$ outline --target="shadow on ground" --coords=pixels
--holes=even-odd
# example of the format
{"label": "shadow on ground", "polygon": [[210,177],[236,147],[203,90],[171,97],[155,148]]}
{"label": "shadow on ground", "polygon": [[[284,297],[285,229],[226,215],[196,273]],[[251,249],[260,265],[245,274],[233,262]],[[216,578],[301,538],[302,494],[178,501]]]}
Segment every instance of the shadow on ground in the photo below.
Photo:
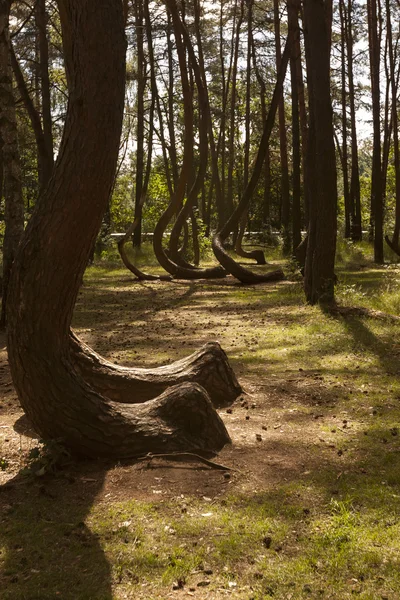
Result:
{"label": "shadow on ground", "polygon": [[85,477],[85,465],[69,471],[67,477],[47,478],[27,478],[19,475],[0,488],[0,541],[3,567],[0,577],[1,600],[54,600],[58,598],[65,600],[73,600],[93,598],[97,600],[112,600],[110,567],[98,539],[90,531],[84,522],[103,484],[105,469],[100,465],[94,476],[92,466],[90,478]]}

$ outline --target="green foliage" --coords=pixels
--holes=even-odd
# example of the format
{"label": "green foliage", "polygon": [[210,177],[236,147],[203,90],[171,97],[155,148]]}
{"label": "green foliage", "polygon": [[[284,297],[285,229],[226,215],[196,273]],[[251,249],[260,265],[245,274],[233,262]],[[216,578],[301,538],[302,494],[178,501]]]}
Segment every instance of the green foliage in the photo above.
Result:
{"label": "green foliage", "polygon": [[160,168],[156,168],[152,172],[149,183],[148,192],[148,196],[143,214],[143,231],[148,233],[153,232],[158,222],[161,215],[164,211],[169,203],[170,199],[166,178],[164,173]]}
{"label": "green foliage", "polygon": [[110,213],[112,229],[113,232],[125,232],[132,222],[134,217],[133,203],[132,200],[133,186],[132,175],[129,171],[125,171],[117,177],[110,204]]}
{"label": "green foliage", "polygon": [[10,464],[8,460],[4,457],[0,457],[0,469],[1,471],[5,471],[9,468]]}

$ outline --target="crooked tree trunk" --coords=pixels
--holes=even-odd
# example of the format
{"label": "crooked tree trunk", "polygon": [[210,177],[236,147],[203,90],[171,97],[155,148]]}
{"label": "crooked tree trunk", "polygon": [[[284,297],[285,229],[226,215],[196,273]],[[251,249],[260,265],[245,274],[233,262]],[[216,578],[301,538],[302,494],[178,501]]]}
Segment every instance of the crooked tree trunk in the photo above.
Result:
{"label": "crooked tree trunk", "polygon": [[[251,72],[252,62],[253,40],[252,32],[253,14],[253,0],[246,0],[247,8],[247,56],[246,79],[246,98],[245,121],[245,138],[243,182],[243,187],[247,187],[249,176],[250,147],[251,93]],[[246,251],[242,245],[248,219],[248,211],[245,211],[240,221],[238,233],[235,243],[235,251],[238,256],[255,260],[257,264],[264,265],[266,264],[265,256],[263,251],[259,249],[251,251]]]}
{"label": "crooked tree trunk", "polygon": [[248,211],[245,211],[240,221],[238,235],[235,244],[235,251],[237,255],[246,258],[250,259],[255,260],[258,265],[267,265],[264,253],[261,249],[256,249],[249,251],[245,250],[242,245],[248,219]]}
{"label": "crooked tree trunk", "polygon": [[[194,268],[180,260],[176,260],[177,247],[179,240],[179,235],[194,204],[203,179],[207,158],[207,125],[205,117],[207,99],[199,67],[185,27],[180,18],[175,0],[168,0],[168,6],[172,21],[176,42],[180,69],[184,102],[184,150],[181,170],[173,198],[159,220],[154,231],[153,245],[155,254],[162,267],[174,277],[182,279],[218,278],[226,276],[225,271],[220,265],[206,269]],[[200,124],[202,164],[200,166],[198,175],[184,207],[180,209],[183,202],[193,160],[192,151],[194,141],[193,122],[193,111],[186,59],[186,50],[188,50],[195,73],[199,96],[201,118]],[[179,211],[176,224],[171,233],[172,241],[172,259],[165,251],[163,247],[163,235],[169,223],[178,210]]]}
{"label": "crooked tree trunk", "polygon": [[[142,172],[140,179],[141,195],[135,207],[137,214],[133,222],[126,232],[124,236],[118,243],[118,251],[125,266],[141,281],[149,281],[160,280],[169,281],[173,278],[169,275],[155,275],[146,273],[133,264],[128,255],[126,249],[126,245],[129,240],[137,238],[137,231],[139,231],[141,240],[141,232],[142,210],[146,200],[152,165],[152,157],[154,126],[154,116],[156,97],[159,102],[157,91],[157,87],[155,79],[153,59],[153,52],[150,21],[148,17],[148,0],[145,0],[145,4],[144,11],[146,15],[146,33],[148,44],[148,48],[151,66],[151,87],[152,91],[151,104],[149,114],[149,129],[146,167],[144,177]],[[139,184],[137,180],[135,193],[137,192]],[[172,192],[170,180],[168,184]],[[140,160],[137,164],[138,169],[140,165]],[[135,241],[133,245],[135,248]]]}
{"label": "crooked tree trunk", "polygon": [[284,279],[284,274],[282,268],[266,274],[256,274],[240,265],[227,253],[224,247],[224,242],[232,231],[237,228],[243,214],[247,211],[249,203],[256,188],[265,160],[269,147],[269,141],[274,123],[276,114],[283,89],[283,85],[290,56],[293,32],[290,30],[281,62],[273,95],[267,118],[264,125],[264,128],[257,155],[249,182],[245,189],[237,207],[225,225],[214,237],[212,243],[213,250],[215,255],[224,268],[243,283],[253,284],[280,280]]}
{"label": "crooked tree trunk", "polygon": [[[10,284],[8,311],[9,326],[8,339],[9,362],[14,383],[22,406],[37,432],[44,438],[60,438],[74,451],[91,456],[130,457],[153,451],[187,449],[216,451],[229,441],[229,436],[206,391],[196,383],[190,382],[171,387],[159,397],[140,404],[141,398],[119,396],[118,403],[108,397],[100,385],[97,389],[82,377],[80,370],[84,360],[78,358],[74,341],[72,348],[69,328],[81,279],[107,204],[116,166],[124,103],[125,51],[123,9],[122,4],[113,0],[97,0],[95,7],[90,0],[59,0],[70,99],[64,134],[54,174],[44,194],[37,204],[17,254]],[[86,233],[70,242],[78,227]]]}
{"label": "crooked tree trunk", "polygon": [[229,364],[225,353],[217,342],[208,343],[188,357],[165,366],[156,368],[128,368],[116,365],[106,360],[81,341],[71,333],[71,346],[79,372],[96,390],[107,394],[107,397],[116,402],[143,403],[166,391],[170,386],[188,382],[198,383],[207,391],[214,406],[220,407],[229,405],[241,393],[241,389]]}

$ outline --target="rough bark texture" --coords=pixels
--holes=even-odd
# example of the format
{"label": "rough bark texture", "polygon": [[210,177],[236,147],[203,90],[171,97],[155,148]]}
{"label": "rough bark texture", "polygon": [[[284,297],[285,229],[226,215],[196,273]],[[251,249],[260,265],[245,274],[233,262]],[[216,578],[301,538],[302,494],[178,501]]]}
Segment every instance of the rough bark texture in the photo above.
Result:
{"label": "rough bark texture", "polygon": [[[135,399],[122,397],[116,402],[87,382],[80,373],[79,360],[71,343],[69,328],[81,279],[108,201],[116,167],[124,104],[125,56],[124,24],[122,3],[111,0],[98,0],[95,5],[89,0],[59,0],[70,100],[64,134],[54,174],[43,196],[39,199],[16,258],[11,280],[8,308],[9,329],[8,346],[11,373],[22,406],[37,432],[44,438],[61,438],[73,450],[89,456],[129,457],[152,451],[179,450],[218,450],[229,441],[229,436],[206,391],[196,383],[188,382],[167,390],[159,397],[141,404],[131,404]],[[78,228],[86,234],[70,242]]]}
{"label": "rough bark texture", "polygon": [[231,368],[225,353],[217,342],[210,342],[188,357],[163,367],[153,368],[128,368],[116,365],[106,360],[72,335],[71,341],[77,367],[82,375],[94,388],[104,392],[111,399],[116,402],[122,401],[140,403],[148,400],[165,391],[169,386],[185,382],[194,382],[200,384],[206,390],[215,406],[227,406],[241,393],[241,389]]}

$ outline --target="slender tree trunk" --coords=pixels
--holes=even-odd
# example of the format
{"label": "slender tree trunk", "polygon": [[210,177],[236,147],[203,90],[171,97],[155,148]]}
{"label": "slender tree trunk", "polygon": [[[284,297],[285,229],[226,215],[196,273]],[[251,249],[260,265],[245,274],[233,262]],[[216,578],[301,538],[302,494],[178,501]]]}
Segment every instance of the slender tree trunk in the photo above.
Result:
{"label": "slender tree trunk", "polygon": [[[218,449],[230,440],[225,427],[215,411],[205,390],[196,383],[187,383],[173,387],[158,398],[138,404],[131,386],[115,400],[106,394],[113,377],[127,386],[130,378],[129,368],[121,372],[106,364],[99,375],[94,365],[96,358],[76,340],[71,341],[69,327],[82,276],[108,201],[117,162],[124,104],[125,52],[123,7],[121,2],[98,0],[95,5],[89,0],[59,0],[59,4],[70,99],[64,134],[54,174],[29,223],[15,261],[10,284],[8,311],[9,326],[8,338],[9,360],[13,380],[22,406],[37,432],[44,438],[60,438],[73,450],[91,456],[127,457],[167,449]],[[84,234],[76,237],[77,223]],[[81,374],[89,369],[88,383]]]}
{"label": "slender tree trunk", "polygon": [[346,39],[347,41],[345,5],[344,0],[340,0],[339,6],[341,27],[341,92],[342,114],[342,149],[340,154],[342,167],[343,179],[344,208],[345,210],[345,230],[344,237],[348,240],[351,236],[351,221],[354,214],[354,203],[351,205],[348,170],[348,135],[347,102],[348,96],[346,84],[347,77],[346,76],[347,52]]}
{"label": "slender tree trunk", "polygon": [[353,56],[354,48],[352,15],[353,17],[353,0],[348,0],[348,5],[346,29],[348,69],[349,93],[350,118],[351,128],[351,169],[350,192],[350,205],[352,208],[351,234],[353,241],[362,241],[361,201],[360,180],[358,152],[358,148],[356,122],[355,97],[355,92],[353,66]]}
{"label": "slender tree trunk", "polygon": [[304,29],[308,80],[310,115],[309,164],[313,165],[314,179],[310,201],[310,214],[304,284],[307,301],[311,303],[331,303],[334,299],[334,287],[335,279],[334,268],[336,245],[336,223],[337,197],[336,163],[332,117],[332,106],[330,92],[330,49],[331,29],[326,17],[330,0],[304,0]]}
{"label": "slender tree trunk", "polygon": [[[392,116],[391,103],[390,99],[391,93],[390,70],[388,62],[388,37],[386,34],[384,63],[385,71],[385,84],[386,82],[385,96],[383,131],[384,135],[382,144],[383,148],[382,153],[382,191],[383,205],[385,206],[387,182],[387,175],[389,160],[393,121]],[[398,84],[398,77],[397,79],[397,86]]]}
{"label": "slender tree trunk", "polygon": [[31,123],[35,138],[37,147],[38,172],[39,186],[39,194],[43,191],[47,184],[49,175],[52,171],[52,165],[54,161],[53,156],[48,154],[48,149],[44,133],[40,115],[30,95],[21,69],[11,44],[11,62],[18,89],[27,112]]}
{"label": "slender tree trunk", "polygon": [[[284,96],[281,96],[279,104],[279,132],[280,154],[281,182],[281,216],[283,236],[283,250],[286,254],[290,252],[291,243],[290,236],[290,196],[289,173],[288,161],[287,140]],[[274,0],[274,18],[275,36],[276,62],[277,70],[279,70],[281,62],[280,17],[279,0]]]}
{"label": "slender tree trunk", "polygon": [[47,21],[46,4],[45,0],[37,0],[35,19],[38,32],[39,58],[39,68],[41,96],[42,116],[44,142],[46,150],[46,159],[42,165],[44,171],[42,175],[45,186],[49,180],[53,170],[54,164],[53,136],[52,129],[51,100],[49,72],[49,52],[47,34]]}
{"label": "slender tree trunk", "polygon": [[133,234],[133,246],[137,248],[141,247],[142,225],[142,201],[144,166],[144,146],[145,124],[145,111],[144,106],[145,98],[146,78],[145,74],[146,70],[146,66],[144,52],[144,21],[143,0],[135,0],[134,6],[135,10],[135,25],[137,48],[136,47],[137,57],[136,65],[137,81],[137,91],[136,110],[137,114],[136,137],[136,166],[135,189],[135,220],[137,224]]}
{"label": "slender tree trunk", "polygon": [[175,91],[174,80],[173,47],[171,39],[173,29],[170,15],[168,10],[167,37],[168,63],[168,76],[169,80],[168,99],[168,117],[167,119],[169,135],[169,146],[168,146],[173,177],[173,184],[174,190],[176,189],[179,175],[176,147],[177,148],[175,129],[174,104],[174,89]]}
{"label": "slender tree trunk", "polygon": [[[200,7],[199,0],[195,0],[194,4],[196,41],[198,50],[198,66],[200,71],[201,87],[204,91],[204,100],[202,104],[206,121],[211,158],[212,172],[210,190],[209,207],[207,211],[206,222],[208,234],[209,235],[211,216],[212,193],[215,189],[216,206],[218,217],[218,227],[225,221],[225,198],[223,188],[223,175],[220,179],[218,162],[219,156],[219,143],[216,148],[213,124],[213,120],[211,112],[204,58],[200,26]],[[189,52],[193,54],[193,48],[185,28],[184,33]],[[224,173],[224,154],[225,150],[223,146],[221,155],[222,173]],[[222,102],[223,104],[222,117],[225,113],[225,108],[224,83]],[[192,54],[192,63],[196,64],[196,59]]]}
{"label": "slender tree trunk", "polygon": [[[196,269],[181,260],[179,265],[176,257],[179,235],[193,206],[207,167],[207,97],[204,87],[200,70],[186,29],[180,18],[175,0],[168,0],[168,7],[171,14],[177,48],[183,93],[184,107],[184,149],[182,166],[174,196],[158,222],[154,232],[153,245],[156,256],[162,267],[175,277],[189,279],[224,277],[226,271],[220,266],[207,269]],[[196,71],[196,77],[199,93],[201,121],[201,158],[199,172],[194,185],[189,194],[185,207],[182,206],[190,174],[193,167],[194,123],[193,108],[186,57],[186,49],[190,53],[191,62]],[[175,213],[178,213],[176,223],[171,233],[171,243],[172,257],[168,256],[163,248],[163,235],[168,224]]]}
{"label": "slender tree trunk", "polygon": [[152,36],[152,30],[149,6],[149,0],[144,0],[144,13],[146,33],[149,60],[150,72],[151,91],[152,99],[155,98],[157,111],[157,116],[159,124],[159,134],[164,162],[168,190],[171,197],[172,197],[174,188],[173,175],[171,175],[171,167],[167,151],[167,146],[164,129],[164,119],[161,107],[160,97],[158,89],[156,74],[156,69]]}
{"label": "slender tree trunk", "polygon": [[395,209],[395,221],[392,244],[400,252],[399,244],[400,228],[400,150],[399,146],[398,119],[398,111],[397,94],[398,88],[396,80],[395,60],[393,44],[393,36],[390,10],[391,11],[389,0],[386,0],[386,12],[387,26],[388,48],[390,72],[391,90],[392,117],[393,137],[394,166],[395,178],[395,194],[396,198]]}
{"label": "slender tree trunk", "polygon": [[[292,248],[293,252],[301,242],[301,166],[300,143],[299,99],[297,76],[297,45],[293,43],[290,61],[291,83],[292,109],[292,169],[293,173],[292,196]],[[293,31],[293,40],[300,37],[298,18],[298,4],[297,0],[289,0],[288,7],[288,20],[289,26]]]}
{"label": "slender tree trunk", "polygon": [[291,29],[289,33],[278,74],[266,121],[265,122],[263,132],[249,182],[244,191],[237,207],[222,229],[213,238],[212,245],[214,253],[219,261],[225,269],[240,280],[241,282],[251,284],[279,280],[284,278],[283,270],[279,269],[267,274],[263,275],[256,274],[238,264],[233,258],[228,255],[223,245],[230,233],[237,227],[244,212],[247,211],[250,201],[258,183],[269,147],[269,142],[279,104],[280,98],[283,92],[283,85],[290,56],[293,42]]}
{"label": "slender tree trunk", "polygon": [[[271,190],[271,184],[270,151],[269,144],[266,153],[264,168],[264,184],[263,207],[263,225],[268,233],[270,232],[271,226],[270,204]],[[262,123],[265,123],[267,118],[266,90],[266,86],[257,63],[256,51],[253,33],[250,29],[253,66],[257,81],[260,87],[260,93],[261,111]]]}
{"label": "slender tree trunk", "polygon": [[252,35],[251,35],[253,24],[253,0],[246,0],[247,8],[247,53],[246,76],[246,93],[245,116],[245,137],[244,152],[244,167],[243,186],[246,187],[248,182],[249,174],[250,143],[250,122],[251,100],[251,72],[252,62],[251,45]]}
{"label": "slender tree trunk", "polygon": [[382,190],[381,167],[381,143],[380,120],[380,42],[378,32],[378,24],[377,5],[376,0],[367,0],[368,18],[370,59],[373,123],[373,146],[371,196],[371,228],[373,232],[374,244],[374,259],[376,263],[381,264],[384,262],[383,246],[383,205]]}
{"label": "slender tree trunk", "polygon": [[231,80],[230,101],[229,131],[228,150],[228,165],[227,186],[226,205],[229,215],[233,214],[234,206],[234,192],[233,177],[234,173],[236,152],[235,151],[236,117],[237,87],[237,75],[239,55],[239,46],[241,27],[243,22],[244,12],[244,0],[240,0],[240,11],[236,26],[233,63]]}
{"label": "slender tree trunk", "polygon": [[[252,46],[253,40],[252,36],[253,18],[253,0],[247,0],[247,53],[246,86],[245,124],[245,146],[243,170],[243,189],[245,189],[248,183],[249,175],[250,141],[251,98],[251,79],[252,57]],[[246,210],[243,214],[240,221],[238,234],[235,245],[235,252],[240,256],[256,260],[257,264],[266,264],[265,256],[263,251],[258,249],[249,252],[242,248],[243,239],[248,222],[249,210]]]}
{"label": "slender tree trunk", "polygon": [[304,217],[305,223],[308,224],[309,220],[309,200],[310,176],[308,170],[307,152],[308,144],[308,123],[305,98],[305,94],[303,76],[303,70],[302,51],[300,41],[300,35],[295,39],[296,55],[297,84],[299,104],[299,114],[301,134],[301,162],[303,178]]}
{"label": "slender tree trunk", "polygon": [[9,18],[11,2],[7,0],[0,0],[0,138],[2,159],[3,191],[5,202],[5,230],[3,248],[2,304],[0,322],[2,328],[6,323],[6,308],[8,301],[8,293],[10,276],[15,257],[24,229],[24,206],[22,193],[20,159],[18,143],[18,137],[15,106],[12,81],[12,73],[10,61]]}

